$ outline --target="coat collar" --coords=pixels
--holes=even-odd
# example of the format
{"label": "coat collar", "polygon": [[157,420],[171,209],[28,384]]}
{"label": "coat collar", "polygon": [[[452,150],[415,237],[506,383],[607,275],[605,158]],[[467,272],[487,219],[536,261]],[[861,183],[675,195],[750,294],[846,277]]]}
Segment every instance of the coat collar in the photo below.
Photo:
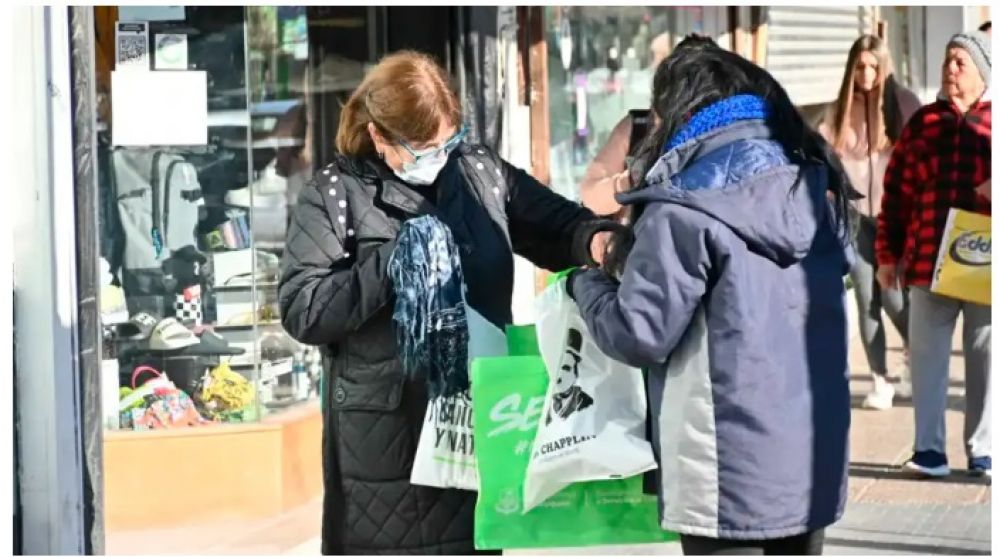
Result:
{"label": "coat collar", "polygon": [[[365,182],[375,187],[377,196],[382,202],[411,216],[417,216],[427,214],[435,214],[437,210],[434,204],[428,201],[426,197],[415,191],[413,187],[406,184],[382,161],[372,156],[363,156],[353,157],[339,156],[337,162],[343,171],[350,172]],[[438,186],[425,186],[431,189]]]}
{"label": "coat collar", "polygon": [[[991,103],[991,89],[988,85],[981,97],[969,107],[969,112],[970,112],[981,107],[987,103]],[[950,97],[946,95],[942,89],[938,93],[936,100],[943,103],[956,112],[959,112],[957,107]]]}
{"label": "coat collar", "polygon": [[763,120],[754,119],[739,121],[720,128],[714,129],[663,154],[650,170],[646,179],[653,175],[669,178],[676,174],[698,159],[724,146],[739,140],[758,139],[772,139],[774,135],[769,125]]}
{"label": "coat collar", "polygon": [[[411,186],[403,182],[383,161],[370,157],[355,160],[355,169],[361,179],[375,186],[379,199],[385,204],[413,217],[433,215],[450,226],[460,244],[470,235],[468,224],[464,219],[472,212],[464,210],[464,204],[468,197],[459,193],[470,188],[460,168],[460,155],[457,150],[451,157],[435,184],[431,186]],[[433,203],[415,189],[419,187],[436,188],[437,204]]]}

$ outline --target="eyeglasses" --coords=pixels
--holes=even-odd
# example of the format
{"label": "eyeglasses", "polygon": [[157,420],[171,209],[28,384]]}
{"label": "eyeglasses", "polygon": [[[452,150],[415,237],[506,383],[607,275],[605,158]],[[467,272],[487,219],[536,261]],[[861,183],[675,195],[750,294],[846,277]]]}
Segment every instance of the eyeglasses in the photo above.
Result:
{"label": "eyeglasses", "polygon": [[446,156],[450,154],[461,142],[464,138],[468,131],[467,127],[463,124],[457,133],[440,146],[421,150],[416,150],[411,147],[403,140],[399,140],[398,143],[405,148],[414,159],[414,163],[426,158],[432,158],[442,153]]}

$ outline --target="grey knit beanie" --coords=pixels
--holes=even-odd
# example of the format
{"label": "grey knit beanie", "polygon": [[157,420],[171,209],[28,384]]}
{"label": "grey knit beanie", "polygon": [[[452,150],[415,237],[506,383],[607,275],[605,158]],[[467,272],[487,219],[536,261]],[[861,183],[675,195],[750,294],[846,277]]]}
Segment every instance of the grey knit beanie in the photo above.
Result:
{"label": "grey knit beanie", "polygon": [[949,41],[948,46],[957,46],[967,51],[980,73],[985,83],[989,86],[991,74],[991,36],[978,30],[959,33],[953,36]]}

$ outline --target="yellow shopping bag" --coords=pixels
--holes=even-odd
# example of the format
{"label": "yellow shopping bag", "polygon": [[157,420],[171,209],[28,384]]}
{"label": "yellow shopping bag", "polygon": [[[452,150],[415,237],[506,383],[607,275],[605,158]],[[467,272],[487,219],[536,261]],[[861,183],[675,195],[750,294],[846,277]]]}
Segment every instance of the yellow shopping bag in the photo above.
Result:
{"label": "yellow shopping bag", "polygon": [[942,295],[984,305],[991,305],[991,217],[963,210],[951,208],[949,214],[938,256],[930,291]]}

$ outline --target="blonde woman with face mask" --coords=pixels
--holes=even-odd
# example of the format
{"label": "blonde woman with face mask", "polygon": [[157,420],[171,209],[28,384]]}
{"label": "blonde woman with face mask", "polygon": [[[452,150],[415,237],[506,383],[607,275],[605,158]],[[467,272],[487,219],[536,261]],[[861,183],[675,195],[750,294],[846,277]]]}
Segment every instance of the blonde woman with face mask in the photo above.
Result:
{"label": "blonde woman with face mask", "polygon": [[386,57],[371,69],[341,111],[334,162],[320,170],[301,192],[289,226],[280,285],[282,325],[295,340],[324,348],[323,437],[324,489],[322,552],[328,554],[473,554],[475,492],[411,485],[411,471],[428,401],[427,381],[404,371],[393,323],[395,301],[414,292],[392,280],[388,268],[404,221],[428,215],[436,216],[450,231],[460,255],[465,288],[464,301],[499,329],[512,322],[513,254],[520,254],[538,266],[553,271],[586,264],[596,265],[603,256],[603,239],[615,225],[551,191],[525,172],[510,165],[487,146],[466,143],[461,104],[444,69],[425,54],[403,50]]}
{"label": "blonde woman with face mask", "polygon": [[886,334],[883,309],[906,343],[908,307],[905,291],[899,289],[883,290],[877,283],[875,271],[877,267],[874,249],[877,216],[881,206],[882,182],[894,142],[908,119],[921,105],[915,94],[896,83],[892,75],[892,62],[887,46],[880,38],[865,34],[855,41],[850,51],[838,98],[829,108],[818,130],[838,154],[854,188],[865,197],[853,202],[852,208],[856,221],[857,258],[851,273],[854,294],[858,308],[860,331],[873,381],[872,389],[863,402],[866,408],[883,410],[891,408],[896,391],[888,381]]}

